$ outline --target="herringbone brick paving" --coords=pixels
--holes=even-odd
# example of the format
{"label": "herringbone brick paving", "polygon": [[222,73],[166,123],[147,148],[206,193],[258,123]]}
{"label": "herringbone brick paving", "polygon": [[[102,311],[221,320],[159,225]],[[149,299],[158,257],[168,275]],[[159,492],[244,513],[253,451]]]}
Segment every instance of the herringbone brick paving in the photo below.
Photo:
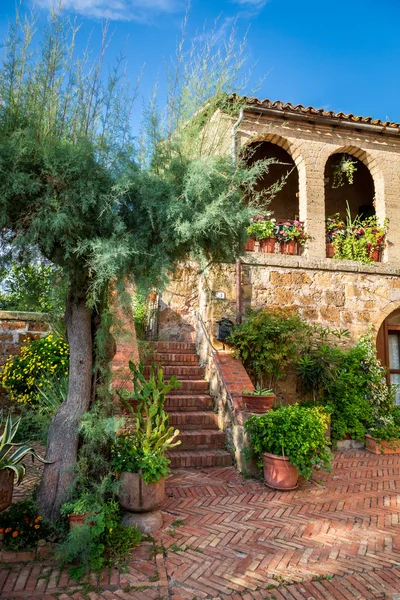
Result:
{"label": "herringbone brick paving", "polygon": [[143,543],[133,554],[126,573],[102,573],[99,580],[92,578],[92,588],[79,586],[53,564],[27,563],[0,568],[1,599],[89,600],[209,600],[213,599],[228,600],[400,600],[400,457],[372,455],[363,451],[349,451],[335,454],[335,463],[332,474],[318,473],[312,482],[302,482],[298,490],[285,493],[271,491],[260,482],[244,479],[231,467],[196,470],[177,470],[170,476],[167,488],[168,498],[164,506],[165,527],[155,540],[154,545]]}

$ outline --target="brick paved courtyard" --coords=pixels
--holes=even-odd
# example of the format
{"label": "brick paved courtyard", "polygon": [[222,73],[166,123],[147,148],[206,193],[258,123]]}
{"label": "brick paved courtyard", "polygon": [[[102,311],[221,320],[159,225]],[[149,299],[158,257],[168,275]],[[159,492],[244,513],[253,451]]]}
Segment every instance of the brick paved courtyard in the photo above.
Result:
{"label": "brick paved courtyard", "polygon": [[81,600],[86,597],[92,600],[198,600],[202,599],[239,600],[340,600],[363,599],[400,600],[400,456],[377,456],[361,451],[336,452],[334,469],[331,475],[321,475],[316,482],[303,483],[296,492],[282,493],[270,491],[259,482],[242,478],[232,467],[175,471],[168,481],[168,498],[164,506],[165,527],[153,544],[143,542],[134,553],[127,573],[103,573],[99,581],[93,578],[90,585],[79,586],[50,562],[3,565],[0,570],[1,599]]}

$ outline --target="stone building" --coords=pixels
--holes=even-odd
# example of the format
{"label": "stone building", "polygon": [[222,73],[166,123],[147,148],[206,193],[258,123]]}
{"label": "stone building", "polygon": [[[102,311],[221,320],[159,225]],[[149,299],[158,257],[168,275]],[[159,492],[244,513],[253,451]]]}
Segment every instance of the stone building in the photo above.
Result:
{"label": "stone building", "polygon": [[[400,151],[400,125],[377,120],[265,100],[249,99],[238,120],[217,110],[210,122],[219,135],[221,149],[226,152],[253,149],[252,159],[274,157],[282,164],[272,166],[262,185],[268,186],[286,171],[291,170],[287,183],[269,206],[277,219],[300,219],[311,237],[300,256],[275,253],[246,252],[236,265],[212,265],[201,273],[195,264],[183,264],[158,302],[158,339],[163,340],[195,341],[199,334],[199,316],[216,348],[221,347],[215,338],[216,321],[223,316],[238,322],[247,307],[292,307],[310,322],[349,329],[353,342],[372,325],[377,336],[379,356],[391,370],[390,381],[400,381]],[[378,263],[368,265],[326,257],[325,217],[338,212],[344,217],[347,203],[352,216],[376,214],[380,222],[389,219],[387,245]],[[333,167],[343,155],[352,157],[357,167],[353,184],[332,188]]]}

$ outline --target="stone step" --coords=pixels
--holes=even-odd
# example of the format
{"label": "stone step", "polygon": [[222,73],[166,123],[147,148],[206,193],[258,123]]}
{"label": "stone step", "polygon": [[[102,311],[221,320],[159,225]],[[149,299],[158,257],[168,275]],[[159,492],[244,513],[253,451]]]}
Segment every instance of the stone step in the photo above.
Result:
{"label": "stone step", "polygon": [[[169,365],[163,367],[164,380],[168,380],[174,375],[180,379],[184,380],[187,379],[202,379],[204,374],[203,368],[198,365],[183,366],[177,365]],[[151,374],[151,366],[145,366],[144,371],[144,376],[147,377]]]}
{"label": "stone step", "polygon": [[165,405],[165,409],[168,413],[174,412],[213,411],[213,398],[209,395],[173,395],[166,397]]}
{"label": "stone step", "polygon": [[225,450],[218,449],[217,450],[177,451],[169,453],[169,457],[171,461],[170,468],[195,468],[218,467],[232,466],[233,463],[231,454]]}
{"label": "stone step", "polygon": [[164,353],[157,353],[149,354],[146,358],[146,365],[154,364],[163,366],[166,365],[171,365],[184,366],[189,364],[198,365],[198,355],[195,353],[172,353],[166,352]]}
{"label": "stone step", "polygon": [[188,450],[200,450],[224,448],[225,442],[225,435],[221,430],[209,429],[198,429],[194,430],[182,430],[177,438],[181,441],[181,444],[175,448],[170,452]]}
{"label": "stone step", "polygon": [[209,430],[211,429],[218,430],[218,415],[211,411],[195,411],[177,412],[168,412],[169,416],[169,424],[174,427],[178,428],[180,431],[204,429]]}
{"label": "stone step", "polygon": [[190,379],[188,380],[184,380],[180,379],[181,385],[180,387],[170,391],[168,395],[194,395],[207,393],[209,388],[209,383],[204,380],[194,380]]}
{"label": "stone step", "polygon": [[187,342],[151,342],[149,345],[149,351],[157,353],[174,353],[193,354],[197,356],[195,343]]}

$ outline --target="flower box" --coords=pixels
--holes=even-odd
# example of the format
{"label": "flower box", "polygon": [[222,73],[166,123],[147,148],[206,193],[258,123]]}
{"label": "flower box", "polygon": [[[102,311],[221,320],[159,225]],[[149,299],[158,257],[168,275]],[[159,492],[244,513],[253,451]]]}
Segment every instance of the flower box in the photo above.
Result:
{"label": "flower box", "polygon": [[244,249],[246,251],[250,252],[254,252],[255,250],[255,239],[250,237],[245,244]]}
{"label": "flower box", "polygon": [[335,254],[335,249],[333,243],[326,242],[326,258],[333,258]]}
{"label": "flower box", "polygon": [[266,253],[274,253],[275,251],[275,238],[271,237],[268,238],[262,239],[261,239],[259,243],[259,252]]}
{"label": "flower box", "polygon": [[299,246],[296,240],[288,240],[290,241],[280,243],[280,252],[281,254],[292,255],[298,255],[299,253]]}
{"label": "flower box", "polygon": [[366,450],[372,453],[377,454],[400,454],[400,439],[394,439],[389,441],[383,440],[378,440],[367,434],[365,437],[366,443]]}

